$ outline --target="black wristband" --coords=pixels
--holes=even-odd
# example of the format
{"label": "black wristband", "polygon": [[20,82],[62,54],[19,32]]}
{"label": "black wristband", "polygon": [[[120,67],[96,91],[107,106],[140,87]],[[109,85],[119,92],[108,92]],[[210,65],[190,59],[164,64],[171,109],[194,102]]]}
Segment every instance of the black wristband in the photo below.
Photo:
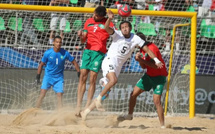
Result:
{"label": "black wristband", "polygon": [[36,77],[36,79],[40,79],[40,74],[37,74]]}
{"label": "black wristband", "polygon": [[77,72],[78,78],[80,77],[80,72]]}

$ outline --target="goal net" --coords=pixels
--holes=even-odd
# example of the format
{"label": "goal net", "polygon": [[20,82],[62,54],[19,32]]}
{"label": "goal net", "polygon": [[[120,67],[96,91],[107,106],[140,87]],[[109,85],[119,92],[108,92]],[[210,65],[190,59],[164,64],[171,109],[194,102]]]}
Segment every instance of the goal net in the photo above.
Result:
{"label": "goal net", "polygon": [[[69,51],[71,55],[75,57],[76,61],[80,63],[85,44],[81,44],[76,32],[82,29],[84,23],[88,17],[92,16],[92,13],[64,12],[42,11],[14,10],[0,10],[0,40],[0,106],[0,110],[23,110],[29,108],[34,107],[40,91],[40,85],[36,85],[35,80],[38,66],[44,52],[53,46],[49,42],[50,34],[52,29],[50,28],[51,22],[54,13],[58,18],[55,29],[55,35],[59,35],[63,32],[63,43],[62,47]],[[189,86],[190,78],[189,74],[190,68],[190,42],[191,38],[190,30],[190,26],[177,28],[175,36],[174,50],[169,95],[168,114],[189,114]],[[133,29],[132,33],[140,32],[144,33],[149,41],[154,42],[159,48],[168,69],[169,69],[170,49],[171,45],[172,31],[174,25],[178,24],[191,23],[190,18],[178,17],[147,16],[143,14],[141,15],[133,15],[127,18],[132,24]],[[111,112],[119,114],[128,110],[129,97],[136,83],[145,72],[134,59],[134,53],[140,50],[136,50],[123,66],[118,83],[112,89],[108,98],[103,102],[107,112]],[[212,46],[213,38],[208,38],[208,42],[201,41],[202,32],[197,41],[197,66],[196,73],[210,75],[215,73],[212,69],[214,65],[214,53],[210,52],[215,48]],[[65,79],[65,83],[63,99],[64,106],[72,107],[76,107],[78,79],[74,67],[68,62],[66,62],[64,75]],[[153,103],[153,91],[142,93],[137,99],[137,103],[135,109],[135,115],[145,116],[156,115],[156,109]],[[56,107],[56,95],[52,89],[46,95],[41,107],[45,110],[54,110]],[[113,21],[117,29],[120,23],[124,19],[116,15]],[[102,75],[100,71],[97,81],[96,90],[94,97],[100,93],[101,89],[98,81]],[[63,17],[66,20],[65,29],[61,30],[59,28]],[[162,104],[164,104],[165,98],[166,86],[162,96]],[[83,106],[87,99],[87,90],[84,96]],[[112,43],[110,38],[107,43],[107,48]],[[86,90],[89,86],[88,81]],[[151,21],[144,21],[147,19]]]}

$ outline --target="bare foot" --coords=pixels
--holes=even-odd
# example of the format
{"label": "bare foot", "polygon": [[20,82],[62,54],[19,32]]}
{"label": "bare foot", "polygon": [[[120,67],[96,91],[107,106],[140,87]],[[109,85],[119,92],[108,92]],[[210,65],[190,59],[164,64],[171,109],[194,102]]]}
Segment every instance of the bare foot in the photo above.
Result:
{"label": "bare foot", "polygon": [[104,112],[105,110],[102,106],[101,101],[100,101],[97,99],[94,100],[97,110],[100,111]]}

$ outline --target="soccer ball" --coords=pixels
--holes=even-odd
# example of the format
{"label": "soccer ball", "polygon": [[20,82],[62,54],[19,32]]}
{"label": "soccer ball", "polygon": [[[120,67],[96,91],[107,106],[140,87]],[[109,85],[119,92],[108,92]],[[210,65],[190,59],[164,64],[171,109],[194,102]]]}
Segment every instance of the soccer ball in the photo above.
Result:
{"label": "soccer ball", "polygon": [[131,12],[131,10],[130,6],[126,4],[124,4],[120,5],[120,7],[118,9],[118,14],[122,17],[126,17],[130,16]]}

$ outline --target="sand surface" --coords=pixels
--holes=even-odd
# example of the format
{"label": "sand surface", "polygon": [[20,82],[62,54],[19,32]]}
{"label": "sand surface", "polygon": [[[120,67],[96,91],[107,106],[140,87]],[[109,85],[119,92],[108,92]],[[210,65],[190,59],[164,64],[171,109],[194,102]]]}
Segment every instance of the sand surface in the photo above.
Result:
{"label": "sand surface", "polygon": [[0,134],[75,134],[73,133],[84,134],[88,133],[91,134],[140,134],[144,133],[151,134],[197,134],[201,133],[206,134],[215,134],[215,119],[213,118],[196,116],[195,118],[191,119],[188,117],[165,117],[166,123],[166,128],[161,130],[159,123],[158,118],[154,117],[155,118],[143,117],[136,117],[131,121],[117,122],[117,115],[110,115],[103,117],[99,116],[95,116],[89,115],[86,121],[82,121],[81,119],[74,116],[74,112],[67,110],[69,109],[51,113],[49,112],[33,108],[25,111],[18,115],[12,114],[0,114]]}

